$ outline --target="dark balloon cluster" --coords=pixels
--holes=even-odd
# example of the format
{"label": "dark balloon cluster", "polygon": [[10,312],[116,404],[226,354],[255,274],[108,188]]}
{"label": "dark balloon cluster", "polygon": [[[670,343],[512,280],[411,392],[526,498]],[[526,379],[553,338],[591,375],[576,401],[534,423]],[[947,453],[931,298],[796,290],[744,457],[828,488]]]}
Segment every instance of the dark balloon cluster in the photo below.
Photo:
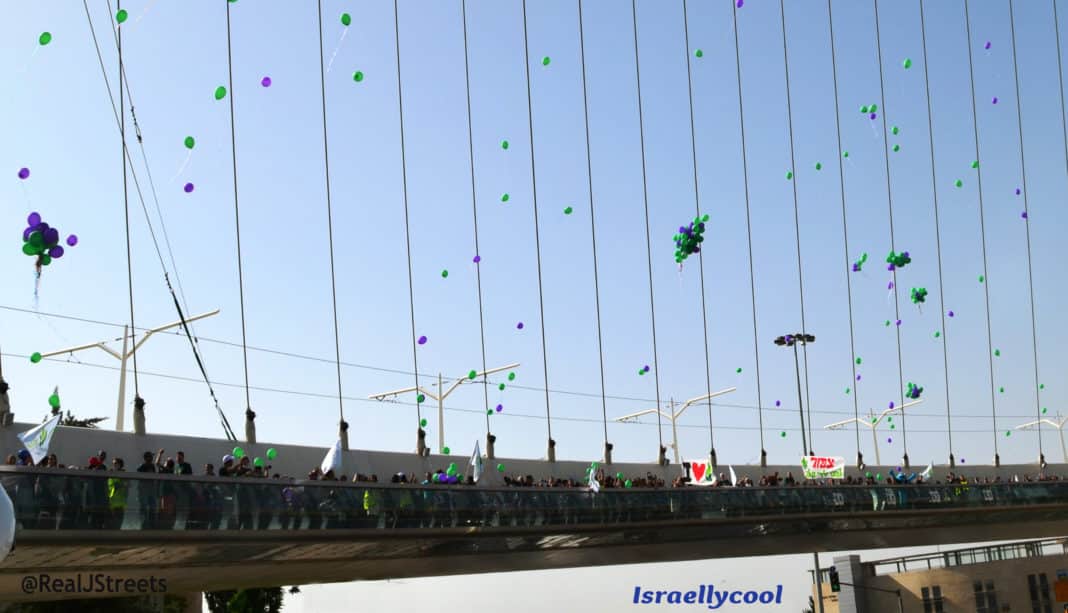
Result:
{"label": "dark balloon cluster", "polygon": [[673,237],[676,245],[675,260],[680,265],[692,254],[700,253],[700,245],[704,239],[703,235],[705,228],[705,223],[710,219],[707,214],[702,217],[695,217],[693,221],[688,226],[680,226],[678,233]]}
{"label": "dark balloon cluster", "polygon": [[911,382],[907,383],[906,397],[914,400],[920,398],[924,388],[913,383]]}
{"label": "dark balloon cluster", "polygon": [[927,288],[911,288],[911,299],[913,303],[918,305],[924,303],[926,299],[928,293]]}
{"label": "dark balloon cluster", "polygon": [[896,268],[902,268],[912,261],[907,251],[899,253],[891,251],[885,260],[888,264],[888,270],[892,271]]}
{"label": "dark balloon cluster", "polygon": [[[60,244],[60,231],[43,221],[39,213],[33,212],[27,218],[28,227],[24,230],[23,237],[24,242],[22,250],[25,255],[37,258],[36,267],[47,266],[55,259],[61,258],[64,254],[64,247]],[[75,246],[78,240],[76,235],[69,235],[66,240],[67,245],[71,247]]]}

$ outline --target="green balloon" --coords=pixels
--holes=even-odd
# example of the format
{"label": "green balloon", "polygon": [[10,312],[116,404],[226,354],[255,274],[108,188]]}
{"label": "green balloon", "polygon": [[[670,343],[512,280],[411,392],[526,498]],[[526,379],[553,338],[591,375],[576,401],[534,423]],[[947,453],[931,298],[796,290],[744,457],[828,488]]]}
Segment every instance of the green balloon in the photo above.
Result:
{"label": "green balloon", "polygon": [[477,377],[477,372],[473,369],[469,371],[468,376],[469,379],[473,380]]}
{"label": "green balloon", "polygon": [[936,338],[940,338],[941,334],[940,331],[935,331],[934,333],[934,337]]}
{"label": "green balloon", "polygon": [[978,280],[981,284],[982,283],[985,281],[985,276],[983,275],[979,275]]}
{"label": "green balloon", "polygon": [[1045,407],[1043,407],[1041,412],[1043,413],[1041,414],[1046,414],[1048,409]]}
{"label": "green balloon", "polygon": [[350,14],[348,13],[343,13],[340,19],[342,24],[346,26],[350,25],[352,20]]}
{"label": "green balloon", "polygon": [[786,174],[786,178],[787,180],[791,180],[793,178],[793,174],[792,171],[787,171]]}
{"label": "green balloon", "polygon": [[506,387],[504,383],[500,383],[502,384],[499,384],[498,389],[502,392],[505,388]]}
{"label": "green balloon", "polygon": [[1005,389],[1004,387],[999,387],[999,393],[1004,393]]}
{"label": "green balloon", "polygon": [[961,188],[963,185],[963,184],[962,180],[958,179],[955,181],[955,185],[957,188]]}
{"label": "green balloon", "polygon": [[362,82],[364,79],[364,73],[361,72],[363,71],[355,71],[353,74],[353,80],[356,82]]}
{"label": "green balloon", "polygon": [[421,403],[425,401],[425,395],[423,394],[418,394],[417,397],[417,403]]}
{"label": "green balloon", "polygon": [[508,202],[510,198],[509,194],[508,193],[504,193],[503,195],[502,193],[501,200],[503,202]]}
{"label": "green balloon", "polygon": [[569,215],[573,212],[573,208],[570,206],[569,206],[564,209],[564,213],[567,215]]}
{"label": "green balloon", "polygon": [[865,473],[865,477],[868,478],[872,478],[873,474],[869,471]]}
{"label": "green balloon", "polygon": [[896,144],[892,147],[892,149],[894,152],[898,152],[900,149],[900,145]]}
{"label": "green balloon", "polygon": [[619,479],[623,479],[623,473],[621,472],[617,472],[616,477]]}
{"label": "green balloon", "polygon": [[24,254],[30,256],[37,255],[38,249],[33,246],[30,242],[25,242],[23,246],[22,251]]}
{"label": "green balloon", "polygon": [[273,460],[277,457],[277,453],[276,449],[272,448],[269,448],[266,453],[267,459],[269,460]]}
{"label": "green balloon", "polygon": [[903,63],[903,67],[908,70],[912,65],[912,60],[908,58],[906,58]]}
{"label": "green balloon", "polygon": [[736,368],[736,374],[743,372],[741,367],[737,367],[739,368]]}
{"label": "green balloon", "polygon": [[498,465],[497,463],[497,468],[498,472],[504,472],[505,468],[504,464],[503,463],[499,463]]}
{"label": "green balloon", "polygon": [[996,349],[994,350],[994,354],[996,357],[1000,357],[1001,354],[1000,349]]}
{"label": "green balloon", "polygon": [[491,415],[493,414],[493,410],[491,409],[487,409],[487,415]]}
{"label": "green balloon", "polygon": [[818,161],[815,165],[815,169],[817,170],[821,170],[822,168],[822,164],[819,162]]}
{"label": "green balloon", "polygon": [[510,381],[514,381],[516,377],[516,373],[512,372],[508,374],[508,380]]}
{"label": "green balloon", "polygon": [[1006,437],[1011,436],[1011,430],[1007,430],[1005,433],[1005,435]]}
{"label": "green balloon", "polygon": [[442,278],[447,278],[449,274],[448,270],[446,269],[444,270],[442,270],[441,274]]}
{"label": "green balloon", "polygon": [[442,448],[442,453],[446,455],[450,454],[451,451],[449,447],[448,448],[447,446]]}
{"label": "green balloon", "polygon": [[120,9],[116,14],[116,19],[117,23],[121,24],[125,22],[128,17],[128,12],[124,9]]}
{"label": "green balloon", "polygon": [[847,151],[843,151],[842,156],[844,158],[848,158],[849,156],[849,152]]}
{"label": "green balloon", "polygon": [[862,359],[861,357],[857,357],[854,362],[858,365],[862,364]]}
{"label": "green balloon", "polygon": [[599,463],[595,461],[591,463],[591,468],[595,470],[599,467]]}
{"label": "green balloon", "polygon": [[870,105],[870,111],[874,113],[875,112],[878,110],[878,106],[877,104],[874,104]]}
{"label": "green balloon", "polygon": [[39,261],[42,266],[49,266],[52,260],[51,256],[47,255],[41,255]]}
{"label": "green balloon", "polygon": [[971,165],[971,168],[976,169],[979,167],[979,162],[978,160],[974,160]]}
{"label": "green balloon", "polygon": [[877,473],[875,477],[876,480],[881,480],[881,473]]}
{"label": "green balloon", "polygon": [[34,364],[38,363],[42,360],[42,356],[39,352],[35,352],[31,355],[30,359],[31,363],[35,363]]}
{"label": "green balloon", "polygon": [[423,419],[420,419],[419,423],[420,427],[426,427],[428,422],[427,421],[424,417]]}
{"label": "green balloon", "polygon": [[222,86],[218,86],[214,92],[214,96],[215,100],[222,100],[226,96],[227,92],[226,87]]}
{"label": "green balloon", "polygon": [[188,149],[192,150],[195,145],[195,139],[191,136],[187,136],[184,140],[184,146]]}
{"label": "green balloon", "polygon": [[544,56],[546,57],[543,57],[542,62],[543,66],[547,66],[550,64],[551,60],[548,56]]}
{"label": "green balloon", "polygon": [[865,105],[860,108],[860,113],[867,114],[869,111],[869,107],[866,105]]}
{"label": "green balloon", "polygon": [[509,147],[509,141],[507,140],[502,140],[501,145],[502,149],[507,150]]}
{"label": "green balloon", "polygon": [[695,57],[699,58],[703,57],[703,51],[700,49],[696,49],[694,53]]}
{"label": "green balloon", "polygon": [[259,457],[255,457],[253,461],[253,465],[256,467],[263,468],[265,465],[263,458]]}
{"label": "green balloon", "polygon": [[60,407],[60,399],[58,394],[53,394],[49,396],[48,401],[49,405],[53,408],[57,408]]}
{"label": "green balloon", "polygon": [[33,231],[29,236],[28,242],[35,247],[41,247],[44,243],[44,239],[42,233],[39,231]]}
{"label": "green balloon", "polygon": [[628,479],[624,483],[625,488],[631,488],[633,484],[632,485],[632,481]]}
{"label": "green balloon", "polygon": [[234,447],[232,451],[232,455],[237,459],[243,458],[246,452],[240,447]]}
{"label": "green balloon", "polygon": [[891,133],[895,135],[897,135],[899,132],[899,127],[895,126],[894,125],[891,129]]}
{"label": "green balloon", "polygon": [[48,45],[52,40],[52,36],[50,32],[45,31],[40,34],[39,39],[39,44],[42,46]]}
{"label": "green balloon", "polygon": [[787,435],[785,431],[782,431],[780,434],[781,437],[785,438]]}

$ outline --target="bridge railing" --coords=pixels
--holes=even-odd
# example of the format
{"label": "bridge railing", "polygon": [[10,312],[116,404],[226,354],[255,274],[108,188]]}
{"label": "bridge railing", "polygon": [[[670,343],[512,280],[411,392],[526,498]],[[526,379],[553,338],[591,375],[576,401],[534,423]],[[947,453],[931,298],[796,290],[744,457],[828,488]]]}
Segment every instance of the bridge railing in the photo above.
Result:
{"label": "bridge railing", "polygon": [[13,501],[19,530],[225,530],[400,529],[472,527],[494,528],[551,525],[597,525],[655,521],[679,521],[740,517],[770,517],[807,513],[892,513],[909,510],[959,509],[1059,503],[1068,505],[1068,481],[971,485],[920,485],[715,488],[602,489],[599,493],[573,488],[489,488],[466,486],[357,483],[240,477],[231,478],[90,470],[75,470],[0,466],[0,483]]}

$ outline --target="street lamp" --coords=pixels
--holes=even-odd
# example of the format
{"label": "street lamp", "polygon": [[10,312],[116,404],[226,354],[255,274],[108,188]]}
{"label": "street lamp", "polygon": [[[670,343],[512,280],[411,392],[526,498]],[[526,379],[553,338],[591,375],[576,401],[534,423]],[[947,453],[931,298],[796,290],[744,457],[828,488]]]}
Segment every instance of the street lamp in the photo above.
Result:
{"label": "street lamp", "polygon": [[1045,418],[1027,423],[1015,427],[1016,430],[1022,430],[1040,427],[1040,424],[1045,424],[1054,427],[1059,431],[1062,450],[1062,457],[1064,462],[1068,463],[1068,451],[1066,451],[1064,435],[1064,427],[1068,422],[1068,418],[1062,417],[1059,413],[1055,420]]}
{"label": "street lamp", "polygon": [[[131,337],[129,326],[124,326],[124,336],[113,340],[122,341],[123,345],[121,354],[105,345],[108,341],[102,341],[40,354],[41,359],[59,355],[69,354],[86,349],[99,348],[120,361],[119,389],[116,422],[116,431],[122,432],[124,428],[124,412],[127,365],[127,361],[153,334],[171,329],[183,325],[183,321],[179,320],[165,325],[145,330],[141,338],[128,350],[129,341]],[[191,323],[198,320],[216,315],[221,311],[216,310],[184,319],[184,323]],[[139,427],[135,424],[135,430]]]}
{"label": "street lamp", "polygon": [[710,399],[715,397],[736,391],[736,387],[731,387],[720,391],[714,392],[690,399],[681,404],[678,410],[674,410],[675,405],[674,401],[670,401],[671,413],[666,413],[657,409],[649,409],[613,419],[617,422],[628,422],[636,420],[637,418],[645,415],[658,413],[671,422],[673,441],[671,445],[674,450],[674,456],[676,464],[680,464],[680,456],[678,442],[677,427],[676,422],[688,408],[695,403]]}
{"label": "street lamp", "polygon": [[838,430],[843,428],[848,425],[856,423],[870,429],[872,433],[875,456],[877,466],[881,464],[879,453],[879,448],[876,430],[879,424],[889,416],[895,413],[902,413],[904,409],[923,403],[924,399],[917,399],[896,407],[885,409],[877,416],[869,410],[869,414],[867,418],[861,418],[857,417],[837,422],[824,426],[825,429],[832,430]]}
{"label": "street lamp", "polygon": [[[806,446],[805,431],[805,420],[803,408],[800,374],[797,352],[797,344],[806,345],[815,342],[815,336],[801,332],[791,335],[785,335],[775,338],[774,343],[779,346],[784,346],[793,347],[795,362],[795,370],[797,381],[797,386],[799,405],[799,413],[801,424],[801,430],[804,456],[812,454],[811,433],[810,427],[809,438]],[[809,415],[809,420],[811,424],[811,415]]]}
{"label": "street lamp", "polygon": [[369,395],[368,399],[383,401],[389,397],[394,397],[404,393],[417,392],[438,401],[439,454],[444,447],[444,400],[462,384],[469,383],[487,375],[520,367],[519,362],[478,372],[473,379],[469,374],[455,379],[445,390],[442,376],[439,372],[437,384],[431,385],[440,391],[436,394],[420,386],[401,389]]}

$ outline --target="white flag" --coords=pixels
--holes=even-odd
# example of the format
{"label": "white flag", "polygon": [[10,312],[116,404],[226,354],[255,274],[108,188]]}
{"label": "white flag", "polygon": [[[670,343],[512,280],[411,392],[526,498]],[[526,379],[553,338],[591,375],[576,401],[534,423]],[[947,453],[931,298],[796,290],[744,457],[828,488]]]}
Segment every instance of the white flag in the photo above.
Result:
{"label": "white flag", "polygon": [[598,493],[600,490],[600,485],[596,478],[595,471],[591,470],[589,475],[588,488],[594,492],[594,493]]}
{"label": "white flag", "polygon": [[737,477],[735,472],[733,468],[733,466],[729,466],[729,471],[731,483],[732,487],[737,485]]}
{"label": "white flag", "polygon": [[328,471],[333,470],[335,477],[339,475],[342,469],[342,458],[341,440],[339,438],[326,454],[323,460],[320,469],[324,476]]}
{"label": "white flag", "polygon": [[476,483],[478,482],[482,474],[483,468],[483,462],[478,441],[476,443],[473,454],[470,461],[470,465],[474,467],[473,472],[473,478]]}
{"label": "white flag", "polygon": [[58,424],[60,419],[60,415],[56,415],[51,419],[31,429],[17,435],[19,439],[31,455],[35,464],[38,463],[48,455],[48,451],[55,429]]}
{"label": "white flag", "polygon": [[924,480],[929,480],[933,472],[933,461],[920,475]]}

